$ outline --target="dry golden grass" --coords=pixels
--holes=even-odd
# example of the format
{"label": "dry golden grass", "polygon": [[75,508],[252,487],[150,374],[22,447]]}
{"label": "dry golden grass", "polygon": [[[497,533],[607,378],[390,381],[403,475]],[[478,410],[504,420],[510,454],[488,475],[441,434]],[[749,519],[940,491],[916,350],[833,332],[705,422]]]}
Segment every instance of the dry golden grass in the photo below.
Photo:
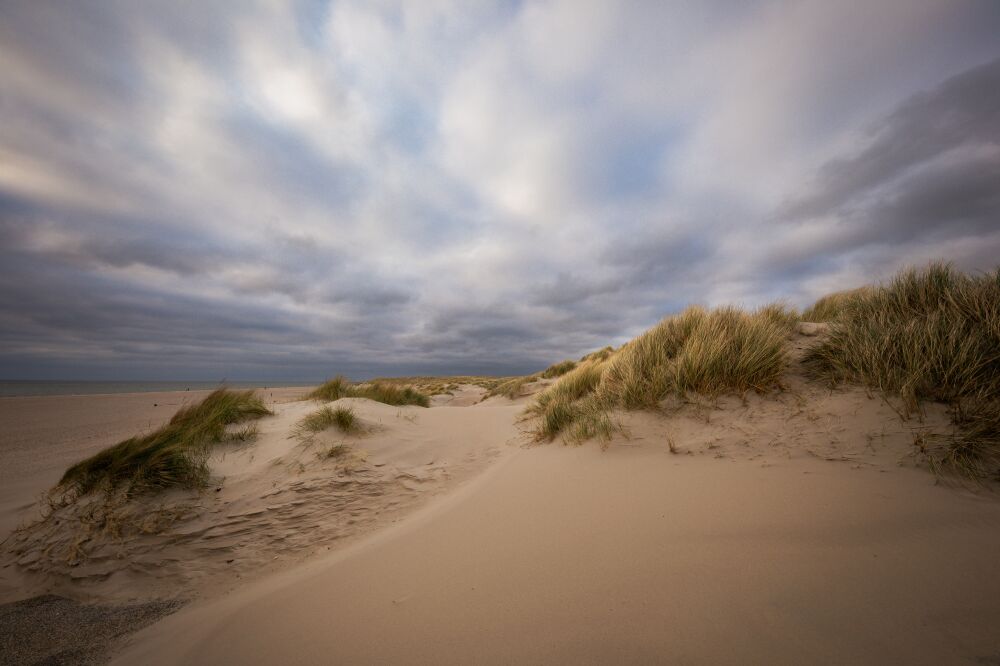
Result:
{"label": "dry golden grass", "polygon": [[615,427],[608,412],[620,408],[629,409],[653,407],[669,395],[683,396],[690,392],[715,396],[725,392],[766,391],[778,387],[785,364],[785,340],[798,316],[783,305],[772,305],[750,313],[731,307],[709,311],[695,306],[665,319],[615,352],[593,355],[540,394],[528,411],[539,416],[537,438],[550,440],[563,433],[575,440],[595,436],[607,439]]}
{"label": "dry golden grass", "polygon": [[400,386],[409,386],[428,395],[451,393],[462,385],[471,385],[480,386],[488,391],[513,378],[508,376],[457,376],[414,376],[379,378],[373,379],[372,382],[384,384],[390,384]]}
{"label": "dry golden grass", "polygon": [[553,364],[547,368],[541,373],[541,377],[546,378],[555,378],[564,375],[574,369],[577,365],[576,361],[566,360],[561,362]]}
{"label": "dry golden grass", "polygon": [[307,415],[297,424],[296,429],[299,434],[303,435],[320,432],[335,427],[346,435],[360,430],[360,422],[352,408],[342,406],[335,408],[325,406],[320,409]]}
{"label": "dry golden grass", "polygon": [[598,350],[587,354],[581,357],[580,361],[601,361],[605,360],[615,353],[615,349],[610,345]]}
{"label": "dry golden grass", "polygon": [[836,318],[854,298],[865,295],[871,287],[862,287],[855,289],[835,292],[822,297],[802,313],[801,317],[802,321],[813,322],[829,322]]}
{"label": "dry golden grass", "polygon": [[1000,270],[977,276],[964,275],[946,264],[936,263],[922,270],[906,269],[886,284],[855,292],[832,322],[829,335],[808,353],[806,362],[816,375],[832,382],[856,382],[901,398],[907,412],[918,411],[921,400],[939,401],[951,405],[960,434],[946,440],[937,437],[932,447],[920,442],[934,466],[951,468],[977,478],[1000,473]]}
{"label": "dry golden grass", "polygon": [[121,491],[127,496],[140,492],[177,486],[193,488],[204,486],[210,474],[206,462],[212,445],[227,441],[246,441],[256,436],[256,428],[253,424],[234,432],[227,431],[227,426],[262,417],[271,413],[254,391],[233,391],[219,388],[199,403],[180,409],[166,425],[146,435],[133,437],[106,449],[68,469],[55,489],[69,499],[100,490],[108,492]]}
{"label": "dry golden grass", "polygon": [[540,378],[541,374],[537,374],[511,378],[497,385],[488,391],[486,397],[498,396],[503,396],[513,400],[521,396],[524,386]]}
{"label": "dry golden grass", "polygon": [[407,385],[400,385],[383,381],[374,381],[357,384],[349,382],[344,378],[339,376],[326,382],[306,396],[306,399],[314,399],[326,401],[333,401],[346,397],[365,398],[395,406],[414,405],[428,408],[430,401],[429,396]]}

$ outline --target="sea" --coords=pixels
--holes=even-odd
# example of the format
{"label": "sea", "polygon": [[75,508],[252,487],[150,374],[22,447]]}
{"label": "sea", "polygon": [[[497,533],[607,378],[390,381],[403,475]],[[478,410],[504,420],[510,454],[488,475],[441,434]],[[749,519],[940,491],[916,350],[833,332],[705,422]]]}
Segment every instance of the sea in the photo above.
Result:
{"label": "sea", "polygon": [[0,397],[108,394],[146,392],[211,390],[224,386],[232,389],[314,386],[321,382],[293,382],[237,381],[218,382],[214,381],[58,381],[36,380],[0,380]]}

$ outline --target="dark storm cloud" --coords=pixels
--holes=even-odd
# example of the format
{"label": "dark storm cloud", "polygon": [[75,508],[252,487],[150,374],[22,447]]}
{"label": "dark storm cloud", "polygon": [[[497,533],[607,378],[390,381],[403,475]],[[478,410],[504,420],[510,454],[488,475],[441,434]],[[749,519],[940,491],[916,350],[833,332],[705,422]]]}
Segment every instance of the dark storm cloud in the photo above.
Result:
{"label": "dark storm cloud", "polygon": [[[762,281],[786,285],[831,271],[848,262],[885,276],[878,266],[897,266],[899,257],[911,254],[952,259],[966,269],[986,269],[997,260],[984,259],[987,255],[1000,256],[1000,241],[995,234],[1000,228],[1000,59],[951,77],[933,89],[913,96],[876,124],[865,147],[852,156],[833,158],[817,171],[812,189],[806,195],[788,202],[778,209],[776,230],[811,230],[778,237],[778,241],[760,255],[757,274]],[[970,240],[981,246],[978,251],[950,257],[949,246]]]}
{"label": "dark storm cloud", "polygon": [[[1000,58],[949,79],[933,90],[914,96],[875,127],[870,144],[854,157],[832,160],[819,170],[815,190],[803,198],[788,204],[780,213],[786,219],[801,219],[821,216],[840,210],[847,204],[918,167],[948,152],[962,147],[995,146],[1000,139]],[[958,174],[943,169],[939,178],[954,181]],[[958,193],[954,183],[940,192],[947,198],[952,193]],[[923,179],[912,183],[917,187],[935,185]],[[966,165],[958,164],[953,167],[960,172]],[[939,211],[932,207],[927,213],[932,215]]]}

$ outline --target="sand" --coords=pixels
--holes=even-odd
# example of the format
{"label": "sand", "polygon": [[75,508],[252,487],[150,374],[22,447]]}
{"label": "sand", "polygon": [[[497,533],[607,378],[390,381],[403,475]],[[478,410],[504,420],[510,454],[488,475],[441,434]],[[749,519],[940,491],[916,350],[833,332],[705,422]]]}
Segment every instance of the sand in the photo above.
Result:
{"label": "sand", "polygon": [[574,449],[552,447],[512,453],[473,488],[358,548],[290,574],[185,610],[142,633],[116,663],[172,664],[364,663],[952,663],[1000,656],[1000,583],[995,575],[1000,535],[1000,508],[995,501],[934,486],[925,474],[907,469],[892,475],[815,460],[799,460],[769,467],[700,457],[676,457],[662,451],[622,448],[604,455],[593,447]]}
{"label": "sand", "polygon": [[[179,391],[96,395],[8,397],[0,399],[0,533],[5,536],[24,519],[38,495],[54,485],[68,466],[130,436],[153,429],[169,420],[180,406],[204,398],[208,391]],[[270,403],[280,403],[300,396],[309,391],[308,386],[262,390],[261,394]],[[6,598],[0,586],[0,601]]]}
{"label": "sand", "polygon": [[[216,446],[209,462],[213,481],[206,491],[169,491],[116,509],[111,519],[97,524],[90,514],[89,500],[57,512],[43,522],[10,536],[5,570],[20,594],[53,592],[83,600],[189,599],[222,592],[254,578],[305,560],[397,520],[432,497],[474,475],[491,462],[516,435],[517,405],[485,405],[460,411],[446,402],[435,408],[389,406],[364,399],[347,398],[330,404],[355,410],[361,432],[348,435],[332,430],[305,437],[296,434],[296,423],[323,405],[314,401],[296,401],[271,404],[274,414],[257,422],[259,433],[254,442]],[[468,401],[464,390],[454,397],[460,404]],[[335,457],[326,455],[332,448],[341,454]]]}
{"label": "sand", "polygon": [[[197,503],[192,513],[163,534],[128,537],[109,553],[98,540],[96,555],[69,567],[53,561],[33,572],[19,565],[4,570],[21,593],[52,590],[76,598],[107,601],[183,598],[183,609],[131,636],[115,664],[318,663],[1000,663],[1000,583],[995,554],[1000,551],[1000,498],[991,491],[942,482],[921,466],[912,443],[916,433],[948,429],[944,411],[930,407],[921,419],[900,420],[896,407],[859,389],[830,390],[806,382],[792,371],[781,394],[666,406],[663,413],[618,414],[625,429],[604,450],[593,441],[580,447],[532,444],[520,413],[529,398],[481,400],[482,390],[465,386],[452,397],[438,396],[430,409],[389,407],[364,400],[337,401],[354,407],[369,432],[359,437],[325,433],[307,444],[288,436],[289,430],[315,403],[278,403],[255,445],[221,453],[210,461],[221,490],[168,501]],[[36,484],[61,472],[61,463],[38,464]],[[328,460],[319,454],[343,443],[351,454]]]}

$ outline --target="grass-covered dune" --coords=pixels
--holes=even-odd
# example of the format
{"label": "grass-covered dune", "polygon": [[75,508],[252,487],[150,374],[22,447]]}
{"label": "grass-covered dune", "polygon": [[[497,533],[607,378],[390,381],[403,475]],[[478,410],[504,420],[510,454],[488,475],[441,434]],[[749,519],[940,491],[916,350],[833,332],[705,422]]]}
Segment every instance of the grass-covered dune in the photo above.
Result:
{"label": "grass-covered dune", "polygon": [[539,395],[529,410],[540,417],[537,435],[542,439],[552,439],[562,432],[575,439],[610,434],[611,428],[608,411],[618,408],[630,409],[652,407],[669,395],[684,395],[691,392],[715,395],[725,392],[766,391],[778,386],[785,364],[785,340],[798,315],[782,306],[774,305],[750,313],[731,307],[708,310],[695,306],[669,317],[619,349],[587,357]]}
{"label": "grass-covered dune", "polygon": [[1000,471],[1000,270],[976,276],[963,274],[940,262],[922,270],[907,269],[887,283],[849,293],[830,322],[829,335],[807,353],[806,362],[816,377],[833,383],[848,382],[861,384],[901,398],[906,411],[918,412],[922,400],[949,404],[959,431],[954,438],[926,442],[926,452],[933,463],[955,468],[978,477]]}
{"label": "grass-covered dune", "polygon": [[97,491],[124,491],[128,496],[145,491],[176,487],[198,488],[206,484],[209,474],[206,462],[212,446],[227,441],[247,440],[254,437],[256,429],[253,424],[234,432],[227,427],[260,418],[271,413],[254,391],[234,391],[222,388],[213,392],[200,402],[180,409],[167,424],[150,433],[130,438],[99,452],[67,469],[55,490],[74,498]]}
{"label": "grass-covered dune", "polygon": [[489,391],[510,379],[509,376],[455,375],[451,376],[418,376],[384,377],[372,379],[369,383],[397,385],[401,387],[409,386],[422,393],[433,395],[451,393],[464,384],[479,386]]}
{"label": "grass-covered dune", "polygon": [[750,312],[731,307],[709,310],[693,306],[664,320],[618,349],[587,356],[538,395],[528,411],[538,417],[536,436],[547,441],[564,434],[569,440],[609,436],[614,429],[610,415],[614,410],[654,408],[667,397],[694,394],[716,396],[725,393],[766,392],[780,388],[787,363],[788,336],[800,320],[828,322],[828,331],[807,353],[804,361],[814,381],[859,384],[903,400],[905,416],[919,411],[921,401],[942,402],[952,407],[955,435],[917,442],[933,465],[949,467],[978,478],[1000,474],[1000,270],[972,277],[938,262],[923,269],[906,269],[887,283],[824,296],[801,315],[780,303]]}
{"label": "grass-covered dune", "polygon": [[343,377],[338,376],[326,382],[305,397],[312,400],[333,401],[346,397],[365,398],[386,404],[398,406],[412,405],[424,407],[428,407],[430,403],[430,397],[409,385],[400,385],[383,381],[374,381],[366,383],[356,384],[350,382]]}

